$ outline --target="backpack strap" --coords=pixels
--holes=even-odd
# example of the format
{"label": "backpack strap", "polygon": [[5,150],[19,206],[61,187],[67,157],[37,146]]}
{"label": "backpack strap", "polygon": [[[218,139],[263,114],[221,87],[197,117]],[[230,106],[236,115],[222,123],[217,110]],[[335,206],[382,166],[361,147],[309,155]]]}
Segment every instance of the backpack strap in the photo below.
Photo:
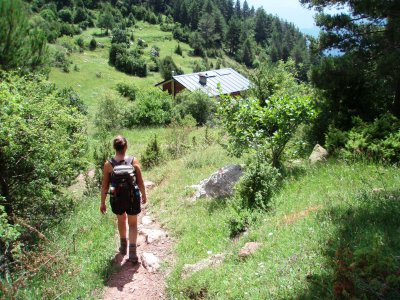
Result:
{"label": "backpack strap", "polygon": [[129,157],[125,160],[125,164],[128,165],[132,165],[133,167],[133,164],[132,164],[135,158],[133,157],[135,156],[127,156]]}
{"label": "backpack strap", "polygon": [[134,156],[128,156],[127,159],[119,161],[119,162],[114,159],[116,158],[112,158],[107,161],[112,165],[113,169],[115,166],[123,164],[128,165],[132,165],[133,162],[135,158]]}

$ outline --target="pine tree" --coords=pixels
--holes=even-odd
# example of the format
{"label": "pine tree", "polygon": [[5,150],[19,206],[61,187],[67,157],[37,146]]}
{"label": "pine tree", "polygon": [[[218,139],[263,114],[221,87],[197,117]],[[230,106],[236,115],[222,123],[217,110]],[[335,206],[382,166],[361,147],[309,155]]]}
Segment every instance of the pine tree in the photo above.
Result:
{"label": "pine tree", "polygon": [[109,5],[105,5],[102,12],[99,17],[99,18],[97,26],[103,29],[106,29],[106,35],[108,35],[108,30],[110,30],[113,28],[115,21],[112,13],[111,8]]}
{"label": "pine tree", "polygon": [[235,13],[236,17],[240,18],[242,17],[241,6],[240,0],[237,0],[236,2],[235,9]]}
{"label": "pine tree", "polygon": [[242,60],[244,64],[248,67],[252,67],[253,66],[253,62],[255,58],[255,55],[253,50],[253,46],[250,39],[248,37],[243,45],[242,54]]}
{"label": "pine tree", "polygon": [[243,4],[242,15],[243,13],[243,18],[246,18],[250,17],[250,8],[247,2],[247,0],[245,0]]}
{"label": "pine tree", "polygon": [[236,17],[231,17],[233,18],[229,21],[228,28],[226,36],[226,41],[229,51],[230,55],[235,55],[240,46],[240,40],[242,33],[242,24],[240,20]]}
{"label": "pine tree", "polygon": [[271,33],[271,23],[264,9],[263,8],[259,8],[256,12],[255,21],[255,39],[257,43],[261,44],[265,44]]}
{"label": "pine tree", "polygon": [[44,67],[47,57],[47,52],[46,37],[42,31],[38,28],[31,29],[29,28],[27,12],[21,0],[2,0],[0,4],[0,68],[8,70],[20,67],[25,71],[38,69]]}

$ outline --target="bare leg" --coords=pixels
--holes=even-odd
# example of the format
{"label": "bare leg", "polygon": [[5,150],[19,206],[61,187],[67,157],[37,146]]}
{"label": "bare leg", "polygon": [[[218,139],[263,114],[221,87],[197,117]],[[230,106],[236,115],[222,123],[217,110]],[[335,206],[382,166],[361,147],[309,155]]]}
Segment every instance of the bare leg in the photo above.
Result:
{"label": "bare leg", "polygon": [[137,244],[136,246],[137,238],[137,216],[134,216],[128,215],[129,233],[129,261],[136,263],[138,262],[137,251],[136,253]]}
{"label": "bare leg", "polygon": [[128,215],[129,233],[129,243],[132,244],[136,244],[137,240],[137,216],[135,215]]}
{"label": "bare leg", "polygon": [[126,234],[127,228],[126,222],[127,218],[127,217],[126,213],[125,213],[121,215],[117,215],[118,225],[118,229],[121,240],[123,238],[127,238],[127,232]]}
{"label": "bare leg", "polygon": [[121,215],[117,215],[118,225],[118,229],[120,236],[120,249],[119,247],[120,254],[125,255],[126,255],[127,251],[127,242],[128,244],[127,237],[127,227],[126,223],[127,220],[126,213],[125,213]]}

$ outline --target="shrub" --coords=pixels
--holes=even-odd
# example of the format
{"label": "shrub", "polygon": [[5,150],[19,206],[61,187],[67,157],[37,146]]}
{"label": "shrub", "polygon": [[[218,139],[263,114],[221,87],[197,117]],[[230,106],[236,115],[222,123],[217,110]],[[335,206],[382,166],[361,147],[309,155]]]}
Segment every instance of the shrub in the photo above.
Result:
{"label": "shrub", "polygon": [[59,18],[64,22],[68,23],[72,23],[72,20],[73,18],[71,10],[67,8],[60,10],[58,13]]}
{"label": "shrub", "polygon": [[97,48],[97,42],[95,38],[92,38],[89,44],[89,48],[92,52],[93,51]]}
{"label": "shrub", "polygon": [[162,152],[160,147],[158,143],[157,136],[155,135],[153,140],[151,140],[149,144],[147,146],[142,158],[141,157],[141,162],[144,168],[149,169],[154,167],[155,166],[159,165],[162,159]]}
{"label": "shrub", "polygon": [[81,48],[85,47],[84,46],[84,41],[82,37],[78,37],[80,38],[77,38],[75,42],[76,42],[77,45]]}
{"label": "shrub", "polygon": [[127,53],[127,48],[125,44],[119,44],[113,43],[110,48],[109,55],[109,62],[111,65],[115,65],[117,57],[117,55],[122,53],[123,54]]}
{"label": "shrub", "polygon": [[162,77],[166,80],[171,79],[172,77],[172,71],[174,71],[176,75],[184,74],[181,68],[177,67],[171,56],[166,56],[165,58],[160,61],[160,70]]}
{"label": "shrub", "polygon": [[144,48],[148,47],[148,45],[143,39],[139,38],[137,43],[139,47]]}
{"label": "shrub", "polygon": [[268,209],[272,195],[276,192],[279,187],[280,175],[277,169],[271,166],[271,164],[261,156],[254,158],[247,167],[245,173],[236,187],[235,195],[240,200],[242,207],[253,209]]}
{"label": "shrub", "polygon": [[111,43],[114,44],[125,44],[127,47],[129,44],[129,38],[126,31],[121,29],[117,28],[112,30],[112,39]]}
{"label": "shrub", "polygon": [[182,56],[183,52],[182,53],[182,49],[179,43],[178,44],[176,47],[174,52],[178,55]]}
{"label": "shrub", "polygon": [[52,65],[59,68],[63,70],[68,70],[69,72],[69,67],[72,63],[72,61],[67,58],[65,51],[61,50],[56,50],[56,51],[53,55],[53,60]]}
{"label": "shrub", "polygon": [[379,162],[383,162],[392,163],[400,161],[400,120],[391,114],[384,114],[370,123],[365,122],[357,117],[353,117],[353,128],[347,132],[339,130],[332,126],[330,126],[326,136],[326,147],[332,152],[338,152],[343,158],[364,158]]}
{"label": "shrub", "polygon": [[171,121],[172,101],[171,96],[166,92],[164,92],[156,88],[152,88],[145,91],[141,91],[136,94],[136,100],[130,108],[125,117],[126,123],[125,125],[129,127],[136,126],[163,125],[167,124]]}
{"label": "shrub", "polygon": [[116,129],[121,127],[121,126],[124,121],[124,116],[126,104],[122,99],[113,94],[108,93],[101,99],[99,103],[98,110],[95,116],[95,124],[99,131],[108,131]]}
{"label": "shrub", "polygon": [[[67,213],[71,211],[73,202],[70,196],[64,190],[86,165],[84,157],[87,152],[87,143],[85,129],[86,117],[73,106],[66,102],[54,85],[40,76],[30,74],[28,78],[5,73],[0,73],[0,124],[0,147],[1,175],[0,206],[4,206],[9,221],[16,224],[20,219],[39,230],[43,230],[61,218],[65,218]],[[29,247],[35,236],[29,234],[23,234],[23,241],[18,244],[22,247]],[[12,260],[14,254],[10,252],[12,248],[2,248],[2,255]],[[0,210],[0,223],[3,219],[3,214]],[[4,235],[2,231],[0,238],[3,242]]]}
{"label": "shrub", "polygon": [[176,98],[176,102],[177,104],[174,109],[178,116],[182,118],[187,115],[191,115],[196,121],[198,125],[204,125],[212,116],[215,111],[216,106],[214,100],[204,93],[200,91],[190,92],[185,91],[178,94]]}
{"label": "shrub", "polygon": [[134,101],[135,101],[136,97],[137,89],[135,85],[134,84],[130,84],[124,83],[121,82],[116,85],[116,90],[122,95],[120,96],[127,97],[129,100]]}

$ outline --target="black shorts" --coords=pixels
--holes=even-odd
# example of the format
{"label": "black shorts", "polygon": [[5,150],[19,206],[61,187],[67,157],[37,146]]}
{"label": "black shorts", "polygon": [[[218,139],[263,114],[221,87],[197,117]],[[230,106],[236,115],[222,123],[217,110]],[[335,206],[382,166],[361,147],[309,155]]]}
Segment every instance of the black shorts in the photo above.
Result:
{"label": "black shorts", "polygon": [[141,211],[141,202],[140,198],[135,197],[133,201],[121,200],[119,200],[114,197],[110,197],[110,205],[113,213],[119,215],[123,215],[121,214],[126,213],[129,215],[138,215]]}

